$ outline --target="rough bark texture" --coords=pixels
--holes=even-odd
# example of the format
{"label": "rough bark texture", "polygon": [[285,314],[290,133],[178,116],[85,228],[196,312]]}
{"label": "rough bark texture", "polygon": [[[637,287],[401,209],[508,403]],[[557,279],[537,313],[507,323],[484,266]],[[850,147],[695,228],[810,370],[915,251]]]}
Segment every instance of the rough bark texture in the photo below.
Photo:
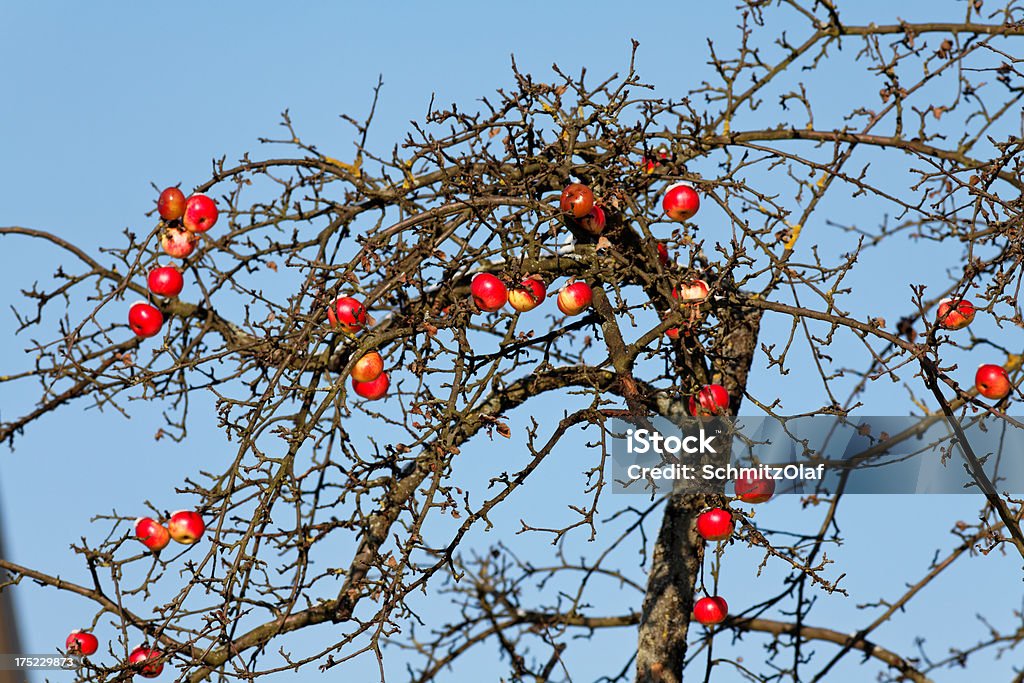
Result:
{"label": "rough bark texture", "polygon": [[704,506],[704,495],[672,495],[667,502],[664,515],[652,556],[652,567],[643,606],[639,634],[637,662],[637,681],[641,683],[674,683],[681,681],[690,615],[693,607],[693,590],[703,559],[704,547],[694,528],[693,519]]}

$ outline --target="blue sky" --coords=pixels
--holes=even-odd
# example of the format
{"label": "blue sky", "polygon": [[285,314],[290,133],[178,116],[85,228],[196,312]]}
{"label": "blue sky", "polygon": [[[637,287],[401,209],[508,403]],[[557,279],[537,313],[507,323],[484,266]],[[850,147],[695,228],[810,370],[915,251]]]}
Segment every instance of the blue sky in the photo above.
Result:
{"label": "blue sky", "polygon": [[[156,197],[149,183],[194,185],[208,178],[212,157],[281,153],[258,146],[256,138],[277,136],[280,111],[288,108],[300,133],[327,154],[343,159],[351,155],[351,132],[337,114],[364,115],[379,75],[385,83],[370,144],[384,151],[401,140],[409,120],[422,118],[431,96],[468,107],[478,98],[511,83],[510,54],[515,53],[520,69],[546,77],[553,61],[572,74],[585,65],[594,80],[626,69],[631,37],[640,41],[638,67],[660,96],[677,96],[707,76],[706,37],[731,44],[734,20],[727,3],[648,3],[640,10],[596,1],[568,12],[540,2],[488,6],[477,3],[353,5],[313,2],[291,7],[263,2],[148,4],[101,2],[87,7],[77,3],[4,3],[0,16],[0,224],[46,229],[96,250],[129,227],[141,230]],[[151,441],[160,416],[152,407],[133,405],[133,419],[74,407],[52,416],[20,438],[15,452],[0,452],[0,501],[9,554],[12,560],[81,580],[83,572],[67,548],[85,534],[95,541],[103,525],[89,525],[91,515],[140,510],[144,499],[174,510],[174,489],[184,477],[216,460],[225,443],[210,419],[193,419],[190,447]],[[980,503],[970,496],[851,498],[842,522],[849,543],[834,552],[852,597],[824,597],[815,622],[847,632],[871,620],[855,605],[899,595],[903,584],[923,575],[935,549],[954,546],[948,530],[958,519],[973,520]],[[961,646],[985,635],[974,614],[983,610],[996,624],[1008,625],[1012,608],[1021,609],[1019,561],[996,554],[968,559],[916,601],[908,614],[875,633],[880,644],[915,655],[913,636],[922,629]],[[55,591],[26,586],[17,593],[27,652],[47,652],[93,613],[90,606]],[[15,301],[19,289],[52,272],[54,252],[24,240],[0,240],[0,281],[5,302]],[[782,575],[775,565],[758,578],[759,554],[732,547],[721,580],[734,606],[755,603],[760,586]],[[906,255],[881,254],[873,263],[881,281],[866,282],[857,306],[878,308],[893,319],[908,309],[909,293],[875,302],[906,265]],[[605,660],[593,652],[616,652],[615,667],[633,645],[629,632],[600,636],[589,651],[577,650],[580,680],[590,680],[604,672]],[[774,529],[808,525],[808,514],[793,500],[777,500],[758,511],[758,520]],[[25,339],[12,337],[14,318],[6,307],[0,313],[3,372],[26,366]],[[963,13],[963,2],[898,2],[901,18],[955,18]],[[768,375],[754,378],[754,390],[776,394],[795,407],[813,387],[796,378],[780,382]],[[893,3],[870,1],[844,11],[846,21],[894,21]],[[943,680],[1006,680],[1012,662],[1006,660],[950,675]],[[532,513],[565,514],[565,501],[553,488],[529,499]],[[916,255],[914,276],[941,284],[945,274]],[[0,409],[6,419],[12,406],[27,398],[0,384]],[[883,389],[872,410],[881,414],[906,408]],[[855,657],[830,680],[860,680]],[[494,532],[516,545],[516,514]],[[265,680],[313,680],[320,676],[312,670]],[[490,471],[474,465],[464,476],[471,480]],[[390,674],[401,681],[401,658],[397,653]],[[475,657],[484,665],[495,656],[487,647]]]}

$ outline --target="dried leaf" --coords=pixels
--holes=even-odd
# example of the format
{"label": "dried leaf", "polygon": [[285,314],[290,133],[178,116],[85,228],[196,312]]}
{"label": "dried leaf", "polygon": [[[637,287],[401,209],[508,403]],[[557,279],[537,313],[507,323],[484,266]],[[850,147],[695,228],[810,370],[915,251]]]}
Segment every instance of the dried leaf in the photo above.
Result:
{"label": "dried leaf", "polygon": [[356,157],[356,158],[352,164],[348,164],[332,157],[327,156],[323,157],[325,161],[331,164],[350,172],[354,176],[358,178],[361,176],[362,155]]}

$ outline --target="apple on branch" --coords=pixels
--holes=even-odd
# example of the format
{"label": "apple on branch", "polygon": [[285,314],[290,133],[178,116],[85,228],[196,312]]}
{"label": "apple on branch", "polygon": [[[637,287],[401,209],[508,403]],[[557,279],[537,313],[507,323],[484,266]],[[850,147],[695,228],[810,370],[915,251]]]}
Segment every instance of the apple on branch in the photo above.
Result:
{"label": "apple on branch", "polygon": [[586,283],[581,281],[576,281],[568,284],[561,288],[558,295],[556,303],[560,311],[566,315],[574,316],[579,314],[591,306],[593,295],[591,287]]}
{"label": "apple on branch", "polygon": [[707,384],[701,388],[695,396],[691,396],[688,401],[689,414],[695,417],[704,417],[724,414],[728,411],[730,399],[728,392],[724,387],[718,384]]}
{"label": "apple on branch", "polygon": [[657,242],[656,246],[658,257],[659,263],[663,266],[667,266],[669,262],[669,252],[667,247],[664,242]]}
{"label": "apple on branch", "polygon": [[68,636],[65,643],[65,647],[67,654],[75,656],[88,656],[97,652],[99,643],[95,635],[87,631],[75,629]]}
{"label": "apple on branch", "polygon": [[185,196],[181,190],[177,187],[168,187],[162,191],[157,200],[157,206],[158,212],[162,219],[168,222],[179,220],[185,215],[186,200]]}
{"label": "apple on branch", "polygon": [[734,481],[735,494],[743,502],[757,504],[767,502],[774,495],[776,486],[775,480],[763,473],[743,472]]}
{"label": "apple on branch", "polygon": [[185,258],[192,254],[195,249],[198,237],[196,235],[182,228],[172,226],[168,226],[161,231],[160,242],[162,249],[170,256],[176,258]]}
{"label": "apple on branch", "polygon": [[693,609],[693,615],[695,620],[702,625],[714,625],[722,623],[726,618],[728,614],[728,605],[724,598],[717,596],[703,597],[696,602]]}
{"label": "apple on branch", "polygon": [[707,541],[718,541],[727,540],[732,534],[734,530],[734,524],[732,514],[727,510],[715,507],[702,513],[697,517],[696,526],[698,534]]}
{"label": "apple on branch", "polygon": [[494,312],[500,310],[508,300],[508,292],[504,283],[495,275],[488,273],[478,273],[472,280],[470,289],[474,302],[480,310],[487,312]]}
{"label": "apple on branch", "polygon": [[187,198],[183,219],[183,223],[187,231],[194,233],[205,232],[214,226],[218,219],[219,213],[215,201],[205,194],[197,193]]}
{"label": "apple on branch", "polygon": [[665,214],[670,220],[677,222],[684,222],[693,217],[698,211],[700,207],[700,199],[695,189],[689,183],[681,182],[670,186],[666,191],[662,203],[662,207]]}
{"label": "apple on branch", "polygon": [[331,326],[352,334],[362,330],[367,323],[367,312],[363,303],[352,297],[342,295],[336,298],[327,311],[327,316]]}
{"label": "apple on branch", "polygon": [[538,276],[531,276],[522,280],[520,284],[508,290],[507,300],[510,306],[518,312],[527,312],[536,308],[542,303],[546,295],[546,288],[542,279]]}
{"label": "apple on branch", "polygon": [[170,535],[167,529],[157,521],[147,517],[139,518],[135,521],[134,528],[137,539],[145,545],[150,550],[156,552],[161,550],[169,544],[170,539]]}
{"label": "apple on branch", "polygon": [[205,530],[205,524],[200,514],[196,512],[187,510],[181,510],[173,513],[167,525],[169,536],[175,541],[182,544],[189,545],[196,543],[202,536]]}
{"label": "apple on branch", "polygon": [[577,219],[581,219],[589,215],[594,207],[595,203],[594,195],[592,191],[588,186],[578,183],[572,183],[564,188],[560,198],[560,208],[563,213],[570,215]]}
{"label": "apple on branch", "polygon": [[1002,366],[994,364],[984,364],[979,366],[976,373],[975,384],[978,393],[986,398],[994,400],[1002,400],[1011,393],[1012,385],[1007,372]]}
{"label": "apple on branch", "polygon": [[158,266],[150,271],[147,277],[147,284],[151,292],[159,296],[170,298],[178,296],[182,291],[184,284],[183,276],[179,270],[173,266]]}
{"label": "apple on branch", "polygon": [[356,394],[368,400],[377,400],[383,398],[388,392],[390,382],[388,373],[382,372],[378,377],[370,381],[361,382],[353,378],[351,383]]}
{"label": "apple on branch", "polygon": [[131,651],[128,662],[135,667],[140,676],[147,678],[154,678],[160,675],[164,666],[163,662],[159,661],[162,656],[162,652],[157,649],[144,646],[139,646]]}
{"label": "apple on branch", "polygon": [[579,219],[577,225],[584,231],[590,235],[595,237],[600,236],[606,227],[607,219],[605,210],[601,206],[595,205],[588,214]]}
{"label": "apple on branch", "polygon": [[976,310],[974,305],[970,301],[962,299],[958,300],[944,299],[939,304],[937,314],[937,322],[941,327],[952,330],[958,330],[968,326],[973,322],[976,314]]}
{"label": "apple on branch", "polygon": [[140,301],[135,303],[130,307],[128,315],[129,326],[136,335],[143,338],[148,338],[154,336],[159,333],[164,321],[162,313],[155,307],[144,301]]}
{"label": "apple on branch", "polygon": [[362,356],[353,366],[350,375],[353,381],[357,383],[367,383],[372,382],[382,375],[384,368],[384,364],[382,356],[376,351],[370,351]]}

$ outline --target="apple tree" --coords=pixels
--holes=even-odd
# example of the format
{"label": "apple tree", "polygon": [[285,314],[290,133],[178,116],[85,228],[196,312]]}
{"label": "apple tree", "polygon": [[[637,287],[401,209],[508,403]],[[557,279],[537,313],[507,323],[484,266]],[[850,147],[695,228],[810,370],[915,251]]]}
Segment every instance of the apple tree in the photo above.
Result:
{"label": "apple tree", "polygon": [[[984,485],[978,518],[958,530],[963,541],[856,634],[821,623],[830,601],[843,599],[843,571],[827,555],[842,539],[843,492],[806,501],[816,532],[797,534],[764,526],[749,501],[717,490],[628,497],[611,493],[613,421],[710,412],[788,416],[778,384],[801,382],[805,415],[850,415],[885,393],[891,405],[954,418],[978,410],[1018,426],[1006,413],[1020,369],[1022,74],[1015,52],[1024,27],[1019,4],[963,3],[961,22],[852,24],[831,0],[743,0],[736,11],[737,33],[708,42],[715,77],[671,98],[659,97],[633,65],[605,79],[555,70],[544,79],[512,68],[513,84],[467,106],[436,104],[388,150],[366,144],[374,116],[350,117],[355,148],[343,155],[307,139],[287,114],[266,155],[215,161],[209,178],[185,179],[116,243],[95,249],[29,226],[0,228],[6,242],[28,238],[49,243],[66,265],[25,291],[15,331],[28,337],[33,366],[2,378],[37,401],[21,415],[3,414],[0,438],[11,445],[54,413],[88,405],[129,414],[138,400],[159,404],[166,421],[157,435],[190,450],[189,425],[214,419],[226,439],[177,490],[186,514],[148,507],[96,517],[90,538],[72,549],[91,580],[72,582],[50,570],[1,561],[13,584],[32,580],[94,604],[97,624],[114,624],[120,637],[86,658],[81,678],[113,681],[131,672],[190,680],[250,680],[291,669],[338,671],[370,659],[383,679],[464,679],[477,651],[499,660],[502,680],[573,680],[572,659],[605,631],[637,643],[603,680],[819,680],[844,658],[866,657],[887,680],[915,680],[1019,643],[1024,630],[998,632],[953,657],[925,658],[894,651],[873,638],[933,578],[978,547],[1024,555],[1020,501]],[[742,545],[786,576],[755,604],[713,602],[717,567]],[[941,261],[945,277],[924,281],[909,268],[889,270],[898,317],[882,317],[858,288],[876,254],[905,266],[923,252]],[[548,519],[531,512],[556,493],[562,511]],[[748,642],[747,656],[713,655],[713,646]],[[1001,341],[971,331],[974,321],[1006,329]],[[966,357],[991,366],[984,377],[964,377]],[[390,656],[408,664],[385,671]]]}

